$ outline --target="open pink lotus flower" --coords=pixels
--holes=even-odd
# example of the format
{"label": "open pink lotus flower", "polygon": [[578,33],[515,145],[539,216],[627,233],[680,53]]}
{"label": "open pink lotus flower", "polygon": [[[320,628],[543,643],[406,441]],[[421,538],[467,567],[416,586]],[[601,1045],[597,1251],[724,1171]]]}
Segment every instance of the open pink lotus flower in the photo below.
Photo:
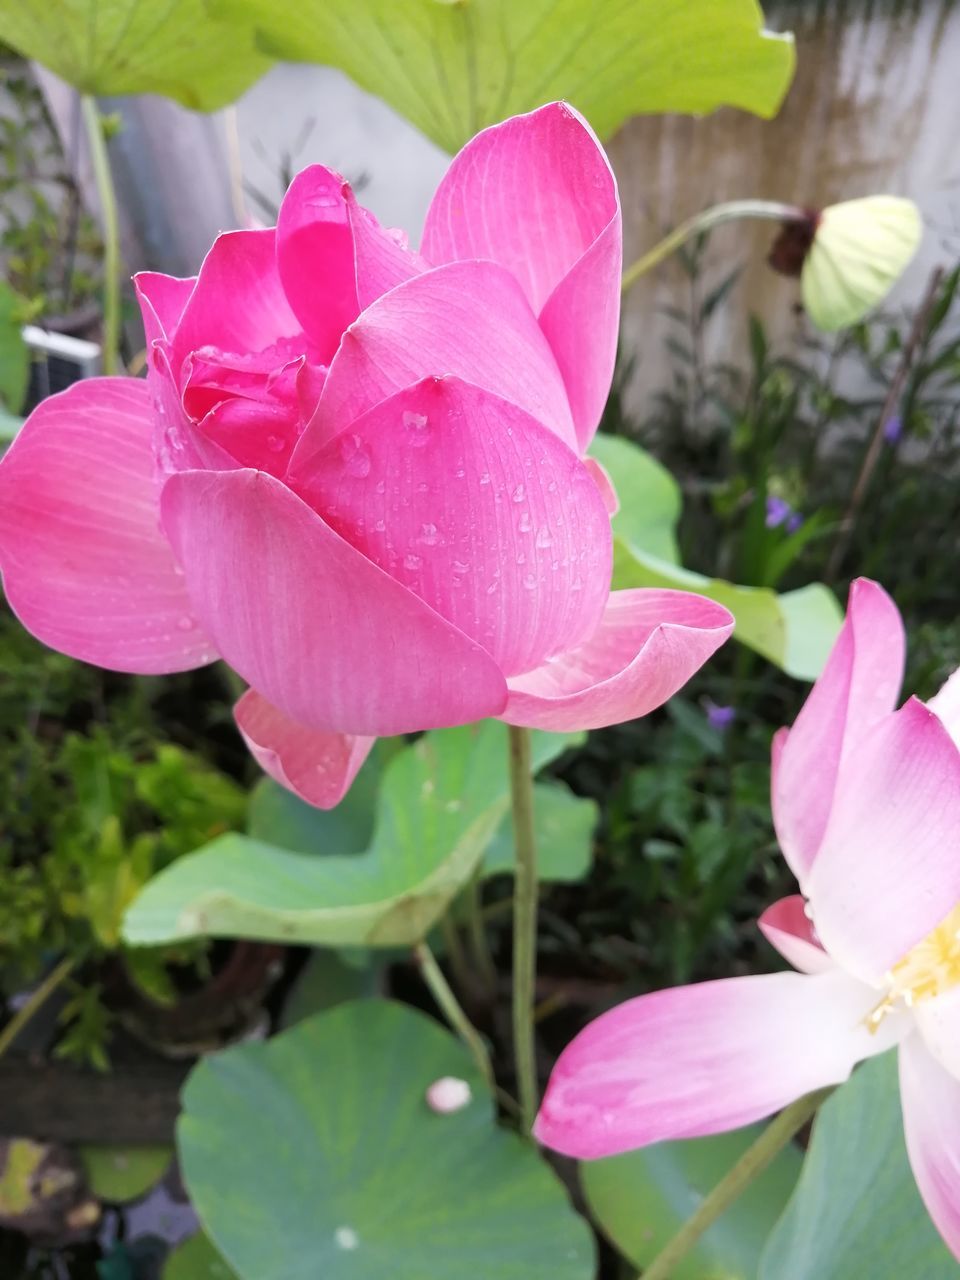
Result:
{"label": "open pink lotus flower", "polygon": [[929,1212],[951,1250],[960,1257],[960,752],[960,672],[927,706],[913,698],[894,711],[903,672],[904,636],[897,609],[878,585],[861,579],[852,586],[846,621],[823,672],[791,729],[778,732],[773,747],[773,809],[780,844],[804,894],[775,903],[759,920],[766,938],[800,971],[715,981],[653,993],[625,1003],[595,1020],[567,1047],[555,1067],[535,1129],[541,1142],[559,1151],[589,1160],[664,1140],[716,1133],[756,1121],[813,1089],[843,1081],[858,1061],[898,1045],[904,1126],[911,1165]]}
{"label": "open pink lotus flower", "polygon": [[219,236],[194,280],[145,273],[136,279],[148,341],[148,380],[100,379],[78,385],[38,407],[0,466],[0,562],[9,601],[28,630],[56,649],[107,668],[146,673],[178,672],[223,657],[252,687],[236,706],[237,723],[264,769],[307,799],[325,807],[341,798],[376,737],[492,717],[553,730],[596,727],[643,715],[672,695],[729,635],[733,619],[715,603],[683,592],[610,590],[612,490],[597,464],[583,459],[608,393],[617,341],[622,220],[615,181],[599,142],[575,111],[556,103],[480,133],[453,161],[431,204],[419,255],[359,206],[342,177],[318,165],[299,173],[283,200],[276,227]]}

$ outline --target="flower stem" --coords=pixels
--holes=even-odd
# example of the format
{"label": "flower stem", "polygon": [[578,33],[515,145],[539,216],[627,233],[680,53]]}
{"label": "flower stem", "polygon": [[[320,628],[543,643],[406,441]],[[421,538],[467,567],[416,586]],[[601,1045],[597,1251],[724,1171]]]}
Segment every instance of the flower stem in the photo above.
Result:
{"label": "flower stem", "polygon": [[91,95],[82,95],[82,110],[101,209],[104,240],[103,325],[102,358],[104,375],[112,375],[117,371],[120,329],[120,268],[118,219],[116,196],[99,108]]}
{"label": "flower stem", "polygon": [[689,218],[625,270],[622,278],[621,291],[625,294],[637,280],[695,236],[723,223],[742,218],[765,219],[781,222],[806,220],[810,215],[808,210],[774,201],[742,200],[722,203]]}
{"label": "flower stem", "polygon": [[455,994],[446,979],[431,949],[425,941],[421,941],[412,949],[425,982],[438,1006],[450,1024],[470,1051],[483,1078],[492,1093],[496,1093],[496,1083],[487,1047],[480,1034],[468,1019]]}
{"label": "flower stem", "polygon": [[530,1132],[539,1105],[534,1041],[534,1022],[533,1011],[535,992],[538,876],[534,823],[533,788],[530,733],[528,729],[508,726],[511,792],[516,864],[514,894],[513,969],[513,1026],[515,1061],[523,1131]]}
{"label": "flower stem", "polygon": [[785,1108],[770,1124],[706,1197],[694,1213],[642,1273],[642,1280],[667,1280],[705,1232],[767,1167],[778,1153],[816,1112],[820,1106],[833,1091],[833,1086],[806,1095]]}
{"label": "flower stem", "polygon": [[75,963],[73,957],[64,957],[33,991],[30,996],[0,1032],[0,1057],[3,1056],[21,1032],[72,971]]}

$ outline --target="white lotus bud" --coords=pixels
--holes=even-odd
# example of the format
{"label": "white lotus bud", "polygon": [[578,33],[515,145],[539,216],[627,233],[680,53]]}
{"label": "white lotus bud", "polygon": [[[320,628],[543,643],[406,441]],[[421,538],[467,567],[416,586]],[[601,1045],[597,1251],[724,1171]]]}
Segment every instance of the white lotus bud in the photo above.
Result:
{"label": "white lotus bud", "polygon": [[919,210],[911,200],[893,196],[877,195],[830,205],[816,216],[812,242],[802,264],[801,279],[802,299],[813,323],[820,329],[830,332],[855,324],[882,301],[906,269],[922,238],[922,225]]}

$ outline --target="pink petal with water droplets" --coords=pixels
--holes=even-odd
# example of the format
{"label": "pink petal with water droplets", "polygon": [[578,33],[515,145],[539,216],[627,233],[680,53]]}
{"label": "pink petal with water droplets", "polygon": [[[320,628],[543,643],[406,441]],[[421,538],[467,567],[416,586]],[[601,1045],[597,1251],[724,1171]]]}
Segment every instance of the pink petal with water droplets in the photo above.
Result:
{"label": "pink petal with water droplets", "polygon": [[759,928],[771,945],[795,968],[801,972],[809,974],[823,972],[835,967],[831,958],[824,950],[806,913],[806,904],[801,895],[793,895],[780,900],[764,911],[758,922]]}
{"label": "pink petal with water droplets", "polygon": [[276,263],[276,231],[270,228],[227,232],[219,235],[203,261],[195,287],[186,305],[172,341],[172,370],[179,380],[181,363],[189,353],[204,346],[235,354],[259,352],[274,345],[281,339],[298,337],[303,330],[285,295]]}
{"label": "pink petal with water droplets", "polygon": [[458,378],[427,379],[382,402],[314,455],[299,492],[339,534],[484,648],[506,674],[530,670],[550,654],[578,645],[598,627],[609,592],[612,542],[609,519],[597,487],[576,454],[524,410]]}
{"label": "pink petal with water droplets", "polygon": [[876,993],[837,971],[814,976],[786,973],[720,980],[655,992],[623,1003],[590,1023],[562,1053],[552,1073],[534,1131],[539,1141],[552,1149],[584,1160],[609,1156],[665,1140],[707,1135],[736,1128],[769,1115],[809,1091],[845,1080],[856,1062],[888,1048],[908,1029],[900,1019],[889,1017],[873,1035],[863,1021],[876,1001]]}
{"label": "pink petal with water droplets", "polygon": [[585,449],[597,426],[611,383],[618,335],[622,257],[622,224],[616,181],[601,145],[585,120],[565,103],[554,103],[486,129],[469,142],[455,158],[434,196],[425,224],[422,253],[432,263],[481,258],[502,262],[520,281],[550,343],[566,383],[581,449]]}
{"label": "pink petal with water droplets", "polygon": [[456,376],[520,406],[574,448],[575,438],[563,381],[552,354],[515,278],[494,263],[468,262],[432,270],[401,284],[369,307],[346,334],[332,363],[316,415],[306,431],[293,461],[293,474],[308,468],[315,452],[362,414],[396,392],[429,376]]}
{"label": "pink petal with water droplets", "polygon": [[308,803],[327,810],[337,805],[347,792],[376,739],[307,729],[285,715],[254,690],[250,688],[234,706],[234,716],[239,729],[255,759],[269,776]]}
{"label": "pink petal with water droplets", "polygon": [[676,693],[731,634],[734,620],[725,608],[699,595],[680,591],[636,589],[612,592],[598,629],[582,646],[560,654],[529,673],[510,678],[508,705],[501,718],[510,724],[563,732],[597,728],[626,721],[649,713]]}
{"label": "pink petal with water droplets", "polygon": [[47,645],[76,658],[111,669],[136,673],[157,674],[196,668],[216,658],[213,645],[198,627],[184,581],[159,525],[152,442],[152,412],[146,383],[128,377],[82,380],[35,409],[0,463],[0,558],[7,600],[25,627]]}
{"label": "pink petal with water droplets", "polygon": [[881,587],[867,579],[857,579],[851,586],[846,619],[822,673],[808,696],[780,752],[772,794],[775,825],[783,854],[803,887],[824,836],[834,799],[841,758],[854,750],[875,722],[894,709],[902,680],[905,644],[903,626],[895,605]]}
{"label": "pink petal with water droplets", "polygon": [[278,709],[307,728],[368,736],[387,735],[463,723],[499,713],[505,702],[505,682],[500,670],[483,650],[340,537],[294,493],[268,474],[249,470],[181,473],[168,479],[160,500],[164,523],[185,573],[190,593],[227,662]]}

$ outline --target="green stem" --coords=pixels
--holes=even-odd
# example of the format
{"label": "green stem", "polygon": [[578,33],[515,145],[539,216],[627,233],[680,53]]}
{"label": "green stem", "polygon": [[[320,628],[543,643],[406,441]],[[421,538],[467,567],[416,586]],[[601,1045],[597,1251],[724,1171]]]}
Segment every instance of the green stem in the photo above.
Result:
{"label": "green stem", "polygon": [[672,232],[624,271],[621,288],[625,294],[638,279],[678,249],[691,238],[726,222],[744,218],[774,220],[778,222],[806,220],[810,215],[808,210],[774,201],[742,200],[721,203],[684,221]]}
{"label": "green stem", "polygon": [[101,210],[104,242],[103,325],[102,358],[104,375],[112,375],[117,371],[120,330],[120,265],[117,203],[101,116],[95,99],[88,94],[81,98],[83,118],[86,129]]}
{"label": "green stem", "polygon": [[66,956],[54,967],[0,1032],[0,1057],[2,1057],[27,1025],[55,991],[74,969],[74,959]]}
{"label": "green stem", "polygon": [[468,1019],[446,979],[431,949],[425,941],[421,941],[412,949],[427,987],[452,1028],[460,1037],[473,1056],[481,1075],[492,1093],[496,1093],[496,1083],[487,1047],[480,1034]]}
{"label": "green stem", "polygon": [[534,826],[533,787],[530,733],[527,729],[508,726],[510,774],[516,864],[514,894],[513,971],[513,1029],[516,1073],[523,1131],[530,1132],[539,1106],[534,1039],[534,1008],[536,965],[537,907],[538,889],[537,856]]}
{"label": "green stem", "polygon": [[483,915],[479,873],[471,879],[466,891],[467,914],[470,944],[474,962],[484,990],[490,993],[495,992],[497,977],[496,969],[491,952]]}
{"label": "green stem", "polygon": [[673,1274],[675,1268],[689,1253],[703,1234],[765,1169],[779,1152],[815,1113],[833,1090],[832,1086],[804,1096],[783,1110],[770,1124],[706,1197],[695,1212],[642,1273],[642,1280],[665,1280]]}

